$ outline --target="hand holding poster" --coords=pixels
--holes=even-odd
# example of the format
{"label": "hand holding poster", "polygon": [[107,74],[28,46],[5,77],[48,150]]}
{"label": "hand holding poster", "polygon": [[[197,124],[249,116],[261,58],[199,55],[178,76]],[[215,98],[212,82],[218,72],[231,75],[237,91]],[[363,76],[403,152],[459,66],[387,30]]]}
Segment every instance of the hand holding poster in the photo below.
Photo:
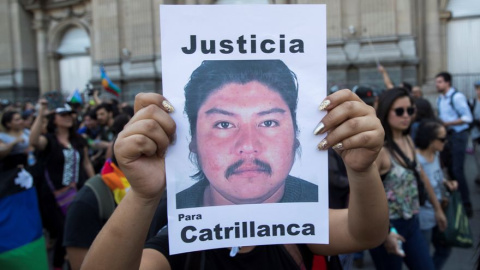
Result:
{"label": "hand holding poster", "polygon": [[327,184],[328,176],[327,153],[316,150],[318,140],[312,130],[324,114],[316,109],[326,94],[325,87],[326,53],[325,6],[319,5],[257,6],[161,6],[163,83],[164,94],[177,110],[172,116],[177,125],[177,139],[175,145],[169,148],[166,161],[167,173],[170,254],[224,247],[292,243],[328,243],[328,201]]}

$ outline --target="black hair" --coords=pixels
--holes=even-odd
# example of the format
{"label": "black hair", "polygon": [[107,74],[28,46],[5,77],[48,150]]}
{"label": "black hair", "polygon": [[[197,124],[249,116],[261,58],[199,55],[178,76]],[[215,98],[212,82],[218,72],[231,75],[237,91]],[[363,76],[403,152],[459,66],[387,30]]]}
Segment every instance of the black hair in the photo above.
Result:
{"label": "black hair", "polygon": [[6,125],[12,121],[15,114],[19,114],[20,116],[20,113],[16,111],[6,111],[2,116],[1,123],[3,127],[7,130],[11,129]]}
{"label": "black hair", "polygon": [[412,91],[412,85],[409,83],[404,81],[403,83],[402,81],[403,88],[405,88],[410,94]]}
{"label": "black hair", "polygon": [[450,83],[451,86],[452,84],[452,77],[450,73],[448,72],[442,72],[438,73],[435,77],[435,78],[442,77],[444,81]]}
{"label": "black hair", "polygon": [[132,106],[128,105],[125,106],[121,108],[122,113],[123,113],[129,116],[130,118],[133,117],[134,113],[134,108]]}
{"label": "black hair", "polygon": [[[69,136],[69,140],[74,147],[77,150],[84,146],[84,139],[76,132],[77,130],[75,123],[76,122],[73,116],[72,117],[73,121],[72,125],[68,130]],[[56,129],[55,118],[56,113],[51,113],[47,115],[47,121],[48,119],[47,126],[47,133],[55,134]]]}
{"label": "black hair", "polygon": [[118,110],[117,106],[115,106],[109,103],[100,103],[95,109],[95,113],[96,113],[101,109],[105,109],[109,114],[110,112],[112,113],[112,117],[116,117],[118,114]]}
{"label": "black hair", "polygon": [[[390,90],[386,91],[381,94],[379,98],[377,112],[377,116],[380,120],[384,129],[385,133],[385,145],[389,151],[393,153],[393,136],[391,128],[388,119],[389,114],[394,102],[399,98],[408,97],[412,105],[415,104],[412,97],[405,88],[399,88],[397,87]],[[403,134],[408,134],[410,130],[410,126],[407,130],[403,131]]]}
{"label": "black hair", "polygon": [[435,119],[435,114],[430,102],[427,99],[423,98],[416,98],[414,99],[416,110],[416,116],[415,121],[417,122],[426,119]]}
{"label": "black hair", "polygon": [[431,119],[422,120],[417,130],[417,133],[422,135],[415,137],[415,144],[418,148],[422,150],[427,149],[432,142],[438,138],[438,132],[439,130],[443,125],[440,121]]}
{"label": "black hair", "polygon": [[296,110],[298,95],[298,84],[296,76],[281,60],[209,60],[203,62],[192,74],[189,81],[184,89],[185,93],[185,112],[188,117],[190,125],[190,134],[194,137],[196,133],[196,128],[197,114],[199,109],[211,94],[226,84],[233,83],[245,84],[253,81],[257,81],[265,85],[275,92],[279,93],[289,108],[291,113],[295,131],[296,134],[298,130],[296,122]]}
{"label": "black hair", "polygon": [[124,114],[119,114],[119,115],[115,117],[111,128],[112,133],[116,136],[122,131],[124,127],[128,122],[130,118],[128,115]]}
{"label": "black hair", "polygon": [[[298,134],[298,128],[296,120],[296,112],[298,96],[298,82],[295,73],[290,70],[283,61],[279,60],[207,60],[202,62],[200,66],[193,71],[189,81],[184,88],[185,98],[185,112],[188,118],[190,126],[190,133],[193,145],[196,144],[195,138],[198,113],[200,108],[208,98],[212,94],[227,84],[233,83],[244,84],[254,81],[261,83],[279,94],[290,109],[294,130],[295,138]],[[197,159],[197,155],[192,150],[192,143],[191,145],[190,159],[197,165],[199,170],[192,178],[199,180],[205,178],[200,165]],[[299,150],[299,143],[296,138],[293,151]]]}

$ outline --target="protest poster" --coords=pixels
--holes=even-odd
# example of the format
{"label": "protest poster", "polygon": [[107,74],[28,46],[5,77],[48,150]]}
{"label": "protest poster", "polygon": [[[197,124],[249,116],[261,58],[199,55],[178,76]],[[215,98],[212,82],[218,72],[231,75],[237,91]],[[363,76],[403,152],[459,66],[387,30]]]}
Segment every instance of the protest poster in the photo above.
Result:
{"label": "protest poster", "polygon": [[317,108],[326,95],[326,14],[324,5],[160,5],[163,93],[177,110],[171,114],[177,125],[175,144],[169,147],[166,158],[169,245],[171,254],[226,247],[296,243],[328,243],[328,152],[317,150],[317,145],[323,137],[314,135],[313,130],[325,114]]}

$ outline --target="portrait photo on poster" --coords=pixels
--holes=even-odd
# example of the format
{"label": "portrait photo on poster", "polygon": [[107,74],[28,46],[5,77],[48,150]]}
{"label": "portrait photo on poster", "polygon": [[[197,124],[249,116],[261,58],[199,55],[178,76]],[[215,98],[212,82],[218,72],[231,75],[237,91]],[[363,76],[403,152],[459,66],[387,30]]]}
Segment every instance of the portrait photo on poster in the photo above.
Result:
{"label": "portrait photo on poster", "polygon": [[295,161],[296,156],[300,156],[300,142],[297,137],[299,133],[296,117],[299,84],[295,73],[289,69],[283,61],[277,60],[205,60],[193,72],[184,89],[185,95],[185,112],[188,118],[191,138],[189,143],[190,159],[197,168],[197,172],[191,176],[197,182],[190,187],[176,194],[176,209],[234,204],[245,204],[291,202],[318,202],[318,188],[316,184],[290,175],[290,171]]}

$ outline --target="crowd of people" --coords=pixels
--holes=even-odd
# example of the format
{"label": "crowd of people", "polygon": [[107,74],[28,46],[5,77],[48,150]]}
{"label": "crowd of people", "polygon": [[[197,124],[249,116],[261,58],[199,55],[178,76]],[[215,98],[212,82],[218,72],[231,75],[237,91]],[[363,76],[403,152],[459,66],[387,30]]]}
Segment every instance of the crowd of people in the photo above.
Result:
{"label": "crowd of people", "polygon": [[[0,188],[0,221],[10,222],[0,227],[0,269],[48,269],[50,263],[56,269],[62,269],[66,263],[73,269],[113,269],[154,268],[160,266],[171,269],[194,267],[201,269],[263,269],[258,265],[274,265],[280,269],[293,269],[291,263],[278,258],[292,256],[292,252],[282,246],[243,247],[236,258],[226,257],[219,251],[186,254],[181,256],[168,254],[166,230],[159,230],[167,224],[164,155],[175,134],[175,124],[169,114],[175,110],[166,97],[152,93],[137,95],[134,107],[113,100],[101,101],[96,90],[90,104],[58,102],[57,93],[42,96],[35,107],[32,103],[18,104],[2,103],[0,142],[0,170],[2,177]],[[319,106],[328,114],[315,129],[315,134],[328,133],[318,146],[319,150],[328,150],[330,209],[330,244],[326,245],[293,245],[300,254],[300,264],[296,256],[293,261],[298,269],[350,269],[354,258],[357,268],[361,266],[362,250],[370,250],[376,269],[402,269],[403,262],[411,269],[442,269],[451,251],[451,247],[433,240],[435,234],[449,226],[444,213],[447,192],[459,189],[467,217],[473,217],[473,210],[464,171],[465,154],[469,137],[473,140],[475,158],[480,169],[480,81],[476,82],[477,97],[470,101],[460,92],[453,88],[451,75],[444,71],[434,78],[439,95],[435,107],[423,97],[421,89],[404,82],[395,87],[384,68],[379,66],[387,89],[377,95],[370,87],[358,87],[353,90],[341,90],[331,94]],[[283,92],[272,83],[254,77],[241,82],[242,87],[256,87],[267,94]],[[211,86],[213,91],[236,87],[237,82],[223,82],[218,86]],[[296,104],[285,106],[294,116]],[[280,96],[280,107],[289,102]],[[48,251],[53,255],[49,263],[46,255]],[[474,182],[480,184],[480,174]],[[202,102],[209,101],[209,93]],[[430,242],[435,249],[430,252]]]}

